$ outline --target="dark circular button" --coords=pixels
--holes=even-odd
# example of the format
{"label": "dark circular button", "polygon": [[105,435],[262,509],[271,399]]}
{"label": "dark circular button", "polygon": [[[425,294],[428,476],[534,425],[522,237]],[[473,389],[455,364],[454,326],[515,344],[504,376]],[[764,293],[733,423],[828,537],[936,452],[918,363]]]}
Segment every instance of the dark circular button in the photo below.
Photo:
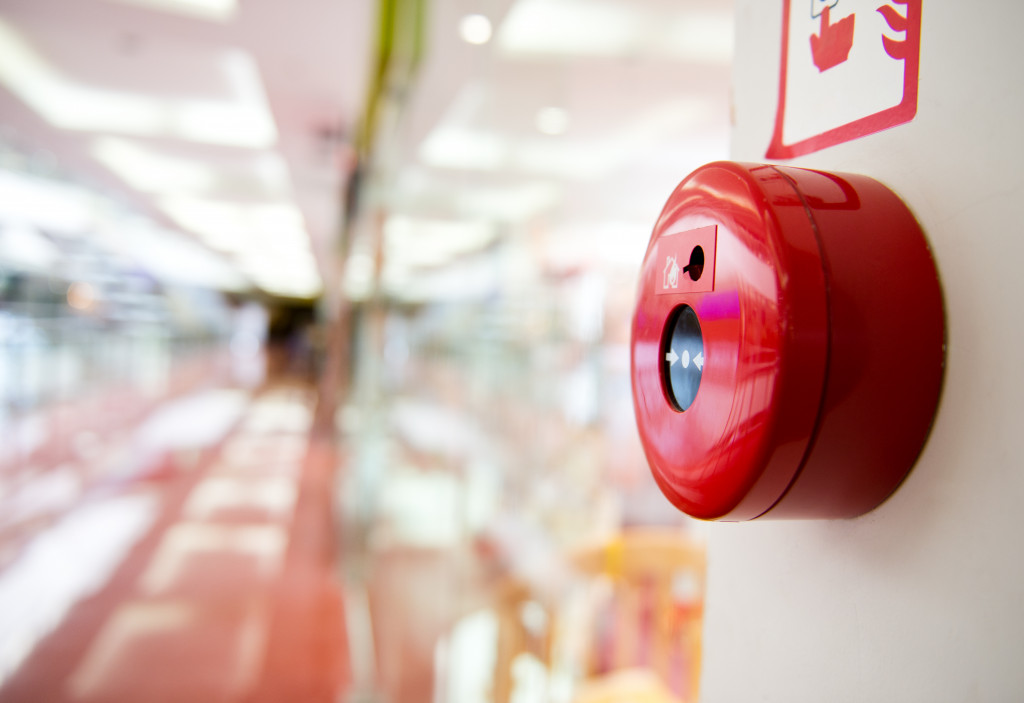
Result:
{"label": "dark circular button", "polygon": [[699,388],[705,363],[704,354],[704,346],[699,321],[693,309],[687,305],[680,305],[668,317],[662,344],[662,377],[667,397],[674,409],[681,412],[687,410],[693,403]]}

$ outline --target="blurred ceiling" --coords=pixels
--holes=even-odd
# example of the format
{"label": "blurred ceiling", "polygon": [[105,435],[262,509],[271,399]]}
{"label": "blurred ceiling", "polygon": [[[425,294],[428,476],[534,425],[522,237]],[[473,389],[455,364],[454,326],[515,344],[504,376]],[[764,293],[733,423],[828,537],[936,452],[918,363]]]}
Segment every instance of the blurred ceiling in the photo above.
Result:
{"label": "blurred ceiling", "polygon": [[[58,162],[146,214],[221,253],[265,291],[301,297],[318,292],[317,274],[331,286],[337,281],[336,245],[346,181],[355,162],[358,129],[365,116],[378,37],[378,7],[369,0],[1,0],[0,10],[0,117],[8,137],[51,151]],[[569,266],[596,261],[634,265],[641,258],[649,229],[671,187],[695,166],[726,155],[733,17],[730,3],[717,0],[430,0],[423,29],[425,53],[413,80],[389,101],[393,118],[383,121],[371,147],[373,206],[386,213],[384,252],[407,270],[444,268],[515,230],[542,227],[549,233],[545,255]]]}

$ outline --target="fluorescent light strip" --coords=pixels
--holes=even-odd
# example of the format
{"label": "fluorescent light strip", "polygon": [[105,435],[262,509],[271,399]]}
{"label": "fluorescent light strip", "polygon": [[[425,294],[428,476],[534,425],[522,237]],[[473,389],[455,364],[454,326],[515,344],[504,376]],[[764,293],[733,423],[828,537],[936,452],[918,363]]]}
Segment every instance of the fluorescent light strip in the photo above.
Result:
{"label": "fluorescent light strip", "polygon": [[[580,180],[592,180],[600,178],[663,138],[682,133],[714,115],[714,106],[707,99],[682,97],[667,100],[642,112],[637,120],[599,142],[566,139],[552,140],[546,138],[528,139],[515,142],[472,127],[442,123],[427,138],[419,155],[425,164],[437,168],[493,171],[500,168],[526,173]],[[493,145],[490,150],[481,147],[488,144]]]}
{"label": "fluorescent light strip", "polygon": [[504,187],[460,188],[455,195],[455,200],[458,211],[467,217],[494,219],[511,222],[528,220],[557,204],[561,194],[560,188],[555,184],[546,182],[528,182],[516,185]]}
{"label": "fluorescent light strip", "polygon": [[423,162],[431,166],[442,168],[488,171],[497,171],[509,157],[509,143],[496,134],[465,128],[442,126],[433,131],[421,145],[419,155]]}
{"label": "fluorescent light strip", "polygon": [[246,204],[180,196],[160,198],[158,206],[182,228],[197,235],[209,245],[224,251],[240,252],[251,247],[275,248],[286,246],[290,248],[309,249],[309,241],[301,212],[291,203],[268,203]]}
{"label": "fluorescent light strip", "polygon": [[160,207],[184,229],[196,233],[209,246],[238,254],[235,263],[254,284],[270,294],[302,298],[317,297],[322,291],[322,283],[313,257],[301,214],[295,206],[287,203],[244,204],[186,197],[169,197],[160,200]]}
{"label": "fluorescent light strip", "polygon": [[438,266],[460,256],[479,251],[495,240],[496,233],[494,228],[490,223],[478,221],[455,221],[423,220],[402,216],[392,216],[385,224],[384,230],[388,261],[400,266]]}
{"label": "fluorescent light strip", "polygon": [[550,106],[540,109],[535,117],[535,125],[539,131],[545,134],[556,136],[565,133],[569,126],[570,120],[568,112],[564,109],[559,107]]}
{"label": "fluorescent light strip", "polygon": [[73,186],[30,175],[0,170],[0,221],[28,223],[40,228],[71,235],[82,234],[91,230],[96,224],[96,199],[85,191]]}
{"label": "fluorescent light strip", "polygon": [[211,190],[215,180],[213,170],[205,164],[190,160],[167,156],[127,140],[109,137],[96,141],[92,149],[93,156],[135,189],[146,192],[186,191],[191,192]]}
{"label": "fluorescent light strip", "polygon": [[246,276],[258,280],[292,280],[307,281],[319,284],[320,278],[315,264],[299,263],[285,263],[279,264],[272,260],[263,260],[251,259],[247,261],[236,262]]}
{"label": "fluorescent light strip", "polygon": [[255,282],[258,287],[269,293],[286,297],[305,298],[313,298],[318,296],[324,291],[319,279],[299,278],[273,279],[269,278],[256,278]]}
{"label": "fluorescent light strip", "polygon": [[478,45],[486,44],[491,39],[492,33],[492,25],[488,17],[480,14],[470,14],[465,16],[460,20],[459,27],[459,32],[464,41],[471,44]]}
{"label": "fluorescent light strip", "polygon": [[140,6],[162,11],[196,17],[208,20],[225,22],[233,18],[237,11],[237,0],[118,0],[118,2]]}
{"label": "fluorescent light strip", "polygon": [[731,12],[725,10],[656,12],[626,2],[611,0],[519,0],[511,9],[501,27],[497,40],[499,48],[508,55],[619,56],[653,56],[698,62],[729,63],[734,53],[734,20]]}
{"label": "fluorescent light strip", "polygon": [[244,152],[242,158],[215,165],[197,159],[181,158],[152,148],[139,141],[113,137],[103,137],[95,141],[90,149],[93,156],[134,189],[149,193],[203,196],[225,191],[261,194],[271,197],[286,197],[290,192],[290,180],[287,167],[280,155],[267,151],[254,156]]}
{"label": "fluorescent light strip", "polygon": [[637,40],[642,28],[639,14],[627,6],[593,0],[582,2],[578,0],[520,0],[511,9],[502,25],[497,44],[504,52],[516,54],[601,55],[615,56],[628,52]]}
{"label": "fluorescent light strip", "polygon": [[121,252],[135,261],[143,268],[162,281],[225,290],[241,291],[249,287],[249,283],[236,268],[206,247],[177,233],[160,229],[145,221],[137,222],[128,221],[117,226],[101,228],[97,233],[98,239],[103,242],[109,250]]}

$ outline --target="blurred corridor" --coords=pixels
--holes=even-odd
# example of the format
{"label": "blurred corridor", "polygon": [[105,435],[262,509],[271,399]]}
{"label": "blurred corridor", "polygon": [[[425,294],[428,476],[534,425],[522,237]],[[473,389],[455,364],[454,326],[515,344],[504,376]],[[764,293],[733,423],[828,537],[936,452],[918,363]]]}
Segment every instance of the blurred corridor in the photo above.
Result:
{"label": "blurred corridor", "polygon": [[629,381],[628,332],[638,266],[661,201],[687,170],[727,154],[731,3],[420,0],[6,0],[0,3],[0,701],[334,701],[412,703],[695,702],[700,671],[705,562],[702,530],[665,502],[649,475],[635,430]]}
{"label": "blurred corridor", "polygon": [[[530,379],[527,351],[481,339],[484,349],[444,348],[402,314],[390,322],[404,328],[399,359],[385,357],[401,373],[387,393],[364,383],[339,413],[338,442],[311,439],[316,396],[304,364],[281,346],[235,353],[223,342],[180,351],[152,377],[150,390],[112,380],[21,410],[10,404],[5,436],[0,623],[4,701],[202,700],[207,701],[361,700],[442,701],[483,700],[605,700],[601,691],[587,699],[585,684],[592,674],[621,672],[604,684],[667,701],[694,690],[699,665],[703,548],[679,531],[623,530],[624,523],[678,525],[678,518],[654,502],[642,483],[641,464],[565,409],[566,397]],[[603,485],[609,454],[634,471]],[[582,363],[556,348],[545,363]]]}
{"label": "blurred corridor", "polygon": [[[174,381],[179,391],[144,403],[126,394],[116,399],[116,413],[85,399],[38,411],[33,418],[42,447],[6,459],[0,603],[3,700],[331,700],[345,676],[345,647],[340,599],[332,567],[335,555],[329,499],[335,456],[307,443],[313,396],[307,384],[282,378],[251,390],[238,385],[223,373],[228,365],[210,352]],[[99,404],[111,400],[101,388]]]}

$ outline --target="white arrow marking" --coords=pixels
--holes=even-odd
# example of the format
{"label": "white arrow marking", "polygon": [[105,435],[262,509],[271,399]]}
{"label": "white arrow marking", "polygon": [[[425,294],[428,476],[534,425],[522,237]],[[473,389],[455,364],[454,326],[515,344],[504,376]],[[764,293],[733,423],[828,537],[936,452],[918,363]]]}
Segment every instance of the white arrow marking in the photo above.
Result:
{"label": "white arrow marking", "polygon": [[705,362],[702,352],[699,352],[693,359],[695,365],[697,366],[698,370],[702,371],[702,368]]}
{"label": "white arrow marking", "polygon": [[688,368],[690,361],[690,355],[688,350],[684,350],[683,354],[681,358],[681,361],[683,368]]}
{"label": "white arrow marking", "polygon": [[679,358],[677,354],[674,349],[671,349],[669,353],[667,353],[665,359],[669,362],[670,366],[674,364]]}

